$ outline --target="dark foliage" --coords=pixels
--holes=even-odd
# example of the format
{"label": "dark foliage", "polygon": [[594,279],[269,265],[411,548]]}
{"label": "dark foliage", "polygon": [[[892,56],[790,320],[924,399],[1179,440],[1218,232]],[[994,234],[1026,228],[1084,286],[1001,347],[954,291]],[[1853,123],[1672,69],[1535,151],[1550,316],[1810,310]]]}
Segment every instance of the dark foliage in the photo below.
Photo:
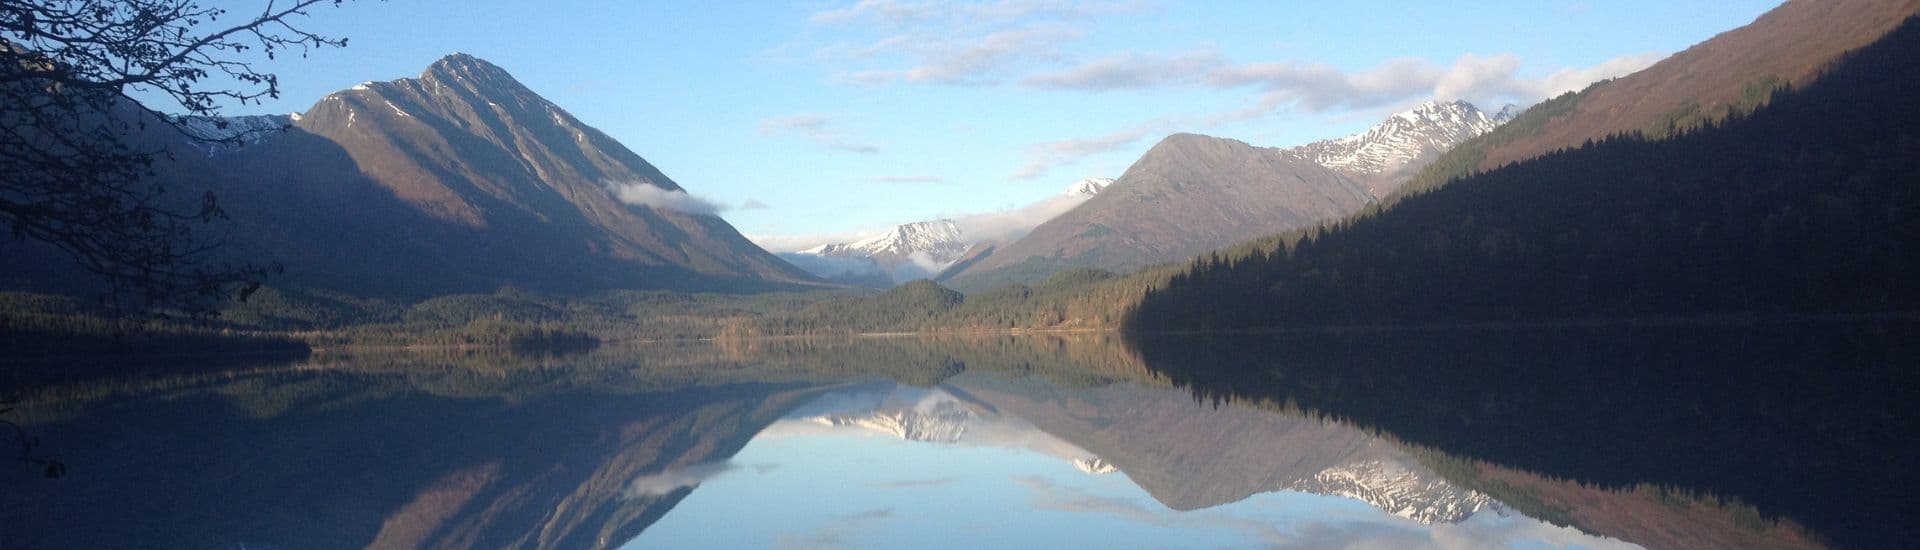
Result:
{"label": "dark foliage", "polygon": [[[17,241],[29,239],[55,246],[112,287],[111,298],[132,298],[145,307],[204,315],[235,292],[244,296],[277,267],[219,261],[209,254],[226,242],[216,224],[227,217],[212,193],[189,197],[170,196],[167,185],[155,179],[154,166],[171,158],[167,144],[185,139],[219,141],[221,137],[197,135],[177,125],[185,119],[156,112],[122,95],[134,89],[167,98],[191,116],[215,115],[220,101],[246,102],[278,95],[277,79],[242,60],[245,52],[258,51],[268,56],[346,43],[302,30],[293,23],[313,6],[342,0],[300,0],[266,3],[264,9],[236,15],[189,0],[51,1],[0,0],[0,221]],[[235,82],[232,86],[208,85],[214,78]]]}
{"label": "dark foliage", "polygon": [[1284,245],[1286,241],[1198,260],[1136,309],[1126,326],[1137,331],[1287,326],[1449,323],[1664,316],[1889,312],[1920,310],[1920,286],[1910,281],[1920,266],[1920,107],[1920,28],[1911,20],[1880,42],[1851,54],[1806,89],[1778,91],[1766,108],[1660,141],[1622,136],[1465,178]]}
{"label": "dark foliage", "polygon": [[1246,400],[1280,405],[1381,430],[1406,441],[1462,456],[1612,488],[1650,484],[1737,498],[1768,514],[1789,517],[1844,547],[1895,548],[1914,535],[1906,507],[1920,483],[1909,459],[1920,447],[1920,410],[1911,396],[1920,376],[1911,368],[1920,357],[1920,327],[1912,323],[1804,323],[1714,326],[1681,324],[1597,329],[1582,328],[1370,330],[1232,335],[1143,335],[1129,339],[1148,367],[1193,390],[1200,400]]}

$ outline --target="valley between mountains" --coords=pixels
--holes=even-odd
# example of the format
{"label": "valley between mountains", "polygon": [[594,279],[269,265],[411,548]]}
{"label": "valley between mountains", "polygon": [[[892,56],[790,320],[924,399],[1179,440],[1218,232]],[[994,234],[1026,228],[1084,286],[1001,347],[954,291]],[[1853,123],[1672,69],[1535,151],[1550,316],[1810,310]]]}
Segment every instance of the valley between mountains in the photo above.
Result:
{"label": "valley between mountains", "polygon": [[[614,339],[933,331],[1228,328],[1708,316],[1880,314],[1915,310],[1913,294],[1887,287],[1913,258],[1911,189],[1896,184],[1903,129],[1865,132],[1910,110],[1849,75],[1877,69],[1881,87],[1907,83],[1905,66],[1865,67],[1879,50],[1897,49],[1914,2],[1793,2],[1641,70],[1530,106],[1427,100],[1352,134],[1300,144],[1256,144],[1230,138],[1179,132],[1162,138],[1119,175],[1083,178],[1027,208],[878,227],[868,238],[770,254],[735,230],[718,207],[611,137],[520,83],[505,69],[468,54],[448,54],[415,77],[365,83],[324,96],[298,115],[181,120],[181,132],[148,132],[135,138],[171,152],[154,176],[190,193],[214,192],[232,217],[222,258],[270,260],[284,269],[250,299],[220,305],[219,329],[317,345],[503,342],[516,337]],[[1789,178],[1763,194],[1727,194],[1755,182],[1733,165],[1685,197],[1605,179],[1624,161],[1596,151],[1629,141],[1645,151],[1633,181],[1667,181],[1724,157],[1675,153],[1703,142],[1758,140],[1762,134],[1828,139],[1780,144],[1778,155],[1868,155],[1846,163],[1773,166],[1767,173]],[[102,311],[86,300],[102,288],[51,247],[17,243],[1,273],[17,326],[79,326]],[[1702,298],[1715,279],[1689,266],[1704,254],[1736,254],[1712,264],[1754,278],[1733,295]],[[1486,293],[1527,292],[1525,303],[1439,306],[1464,284]],[[1655,272],[1599,280],[1598,266],[1675,266],[1696,276],[1658,284]],[[1719,242],[1786,243],[1834,257],[1793,262],[1773,245],[1732,253]],[[1609,218],[1528,218],[1527,226],[1488,224],[1561,206]],[[1567,272],[1585,275],[1553,286],[1528,286]],[[1830,113],[1800,116],[1801,105],[1826,105]],[[1665,246],[1685,237],[1707,249]],[[1844,139],[1861,141],[1844,151],[1826,149]]]}

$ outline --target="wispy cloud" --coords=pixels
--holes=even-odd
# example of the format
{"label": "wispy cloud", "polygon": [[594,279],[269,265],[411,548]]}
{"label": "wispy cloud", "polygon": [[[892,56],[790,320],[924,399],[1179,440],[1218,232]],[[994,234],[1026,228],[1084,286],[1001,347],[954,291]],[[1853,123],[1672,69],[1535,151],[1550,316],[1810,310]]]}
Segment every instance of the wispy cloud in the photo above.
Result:
{"label": "wispy cloud", "polygon": [[[1508,102],[1530,103],[1582,87],[1599,80],[1621,76],[1644,68],[1664,57],[1658,53],[1642,53],[1619,57],[1590,67],[1562,69],[1542,77],[1531,78],[1520,75],[1521,59],[1513,54],[1463,55],[1446,66],[1415,57],[1389,59],[1364,70],[1345,70],[1328,64],[1275,61],[1235,64],[1226,62],[1216,53],[1206,50],[1171,54],[1127,53],[1096,60],[1063,70],[1034,73],[1021,80],[1024,85],[1038,89],[1095,91],[1162,88],[1180,86],[1205,86],[1222,90],[1252,87],[1264,93],[1252,111],[1270,112],[1285,106],[1311,112],[1348,109],[1367,109],[1425,99],[1460,99],[1489,104]],[[1229,122],[1237,117],[1218,117]]]}
{"label": "wispy cloud", "polygon": [[946,486],[958,481],[954,478],[937,478],[933,479],[915,479],[881,482],[867,483],[868,487],[893,489],[898,488],[915,488],[941,486]]}
{"label": "wispy cloud", "polygon": [[827,149],[839,151],[870,154],[881,151],[878,146],[851,138],[828,117],[820,114],[798,114],[764,119],[759,123],[759,132],[766,136],[796,136],[807,140]]}
{"label": "wispy cloud", "polygon": [[1441,72],[1430,64],[1417,58],[1400,58],[1387,61],[1371,69],[1354,72],[1346,72],[1327,64],[1302,64],[1286,62],[1265,62],[1223,67],[1211,73],[1208,78],[1209,83],[1218,88],[1250,86],[1262,89],[1271,97],[1277,97],[1311,111],[1322,111],[1337,107],[1363,108],[1384,104],[1430,91]]}
{"label": "wispy cloud", "polygon": [[995,31],[978,37],[944,38],[913,38],[901,36],[892,37],[870,48],[872,54],[883,53],[889,49],[898,49],[916,59],[912,65],[904,68],[859,70],[845,74],[843,79],[860,84],[927,83],[966,85],[991,85],[1000,83],[1002,76],[1010,66],[1026,61],[1059,59],[1059,44],[1080,38],[1085,32],[1077,29],[1047,25]]}
{"label": "wispy cloud", "polygon": [[770,208],[769,205],[756,199],[747,199],[738,207],[742,210],[761,210]]}
{"label": "wispy cloud", "polygon": [[879,508],[860,513],[832,518],[816,529],[808,532],[776,534],[775,542],[782,547],[800,549],[844,548],[849,546],[850,539],[875,528],[894,514],[892,508]]}
{"label": "wispy cloud", "polygon": [[876,233],[870,230],[827,232],[788,235],[782,234],[745,234],[747,238],[762,248],[771,252],[791,252],[815,247],[824,244],[852,242],[874,236]]}
{"label": "wispy cloud", "polygon": [[1085,195],[1072,195],[1060,194],[1017,208],[966,215],[953,218],[965,236],[977,242],[1007,242],[1023,236],[1041,224],[1071,210],[1090,198]]}
{"label": "wispy cloud", "polygon": [[860,0],[849,5],[815,12],[809,19],[816,24],[842,25],[859,23],[887,27],[897,27],[934,22],[983,24],[1035,18],[1079,19],[1108,14],[1141,12],[1147,7],[1143,2],[1035,0],[1002,0],[982,2]]}
{"label": "wispy cloud", "polygon": [[919,2],[888,0],[862,0],[856,3],[814,13],[809,19],[814,24],[878,33],[879,39],[852,45],[843,43],[818,48],[815,56],[832,64],[850,65],[838,75],[841,80],[863,84],[926,83],[957,85],[992,85],[1001,83],[1006,76],[1037,63],[1056,62],[1062,58],[1061,45],[1084,38],[1092,18],[1111,14],[1143,11],[1144,5],[1134,2],[1035,0],[1001,0],[990,2]]}
{"label": "wispy cloud", "polygon": [[1165,132],[1170,125],[1169,120],[1157,120],[1098,136],[1060,140],[1029,145],[1025,149],[1026,163],[1009,176],[1013,179],[1030,180],[1049,174],[1054,167],[1075,164],[1081,159],[1091,155],[1119,150],[1132,145],[1143,138]]}
{"label": "wispy cloud", "polygon": [[947,183],[948,179],[944,177],[931,175],[904,175],[900,176],[879,176],[868,179],[873,183],[896,184],[932,184]]}
{"label": "wispy cloud", "polygon": [[1206,75],[1225,64],[1218,51],[1202,50],[1171,54],[1127,53],[1104,58],[1066,69],[1033,73],[1022,79],[1021,84],[1029,88],[1096,91],[1135,89],[1204,82]]}

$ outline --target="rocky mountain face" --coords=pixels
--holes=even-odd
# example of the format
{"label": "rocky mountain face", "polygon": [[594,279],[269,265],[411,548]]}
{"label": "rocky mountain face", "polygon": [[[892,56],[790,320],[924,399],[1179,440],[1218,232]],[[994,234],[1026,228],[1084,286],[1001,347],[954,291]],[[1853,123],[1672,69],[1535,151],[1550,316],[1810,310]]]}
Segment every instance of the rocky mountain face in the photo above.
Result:
{"label": "rocky mountain face", "polygon": [[1295,482],[1290,488],[1310,493],[1340,496],[1366,502],[1380,510],[1425,524],[1460,522],[1481,510],[1499,504],[1484,494],[1455,486],[1439,476],[1401,461],[1364,459],[1329,468]]}
{"label": "rocky mountain face", "polygon": [[[888,287],[911,280],[934,277],[970,256],[970,251],[994,244],[975,236],[969,236],[962,221],[951,219],[939,219],[899,225],[879,235],[854,242],[826,244],[800,251],[780,254],[782,258],[819,277],[863,286]],[[1096,195],[1113,183],[1113,178],[1083,178],[1047,202],[1055,204],[1083,201]]]}
{"label": "rocky mountain face", "polygon": [[1410,110],[1394,114],[1383,122],[1364,131],[1345,137],[1311,143],[1290,149],[1312,159],[1315,163],[1340,172],[1366,185],[1370,194],[1377,198],[1392,192],[1399,184],[1455,145],[1488,132],[1512,119],[1520,110],[1516,105],[1508,105],[1496,113],[1486,113],[1466,101],[1439,102],[1427,101]]}
{"label": "rocky mountain face", "polygon": [[1491,115],[1464,101],[1424,103],[1354,135],[1288,148],[1257,147],[1235,140],[1192,134],[1171,135],[1151,149],[1102,195],[1037,227],[1022,239],[996,247],[991,254],[978,254],[962,268],[949,270],[942,281],[959,289],[979,290],[1010,283],[1033,284],[1062,269],[1078,266],[1124,272],[1157,263],[1183,260],[1203,251],[1348,215],[1394,190],[1399,183],[1461,141],[1486,133],[1510,119],[1517,109],[1511,106]]}
{"label": "rocky mountain face", "polygon": [[[268,283],[400,299],[492,290],[507,286],[550,292],[577,293],[619,288],[734,290],[817,284],[813,277],[759,248],[645,159],[517,82],[507,71],[470,55],[453,54],[434,63],[418,77],[364,84],[326,96],[300,115],[185,119],[179,132],[166,131],[178,153],[155,169],[181,197],[213,190],[232,219],[225,253],[234,259],[282,262],[286,272]],[[190,138],[236,138],[210,145]]]}

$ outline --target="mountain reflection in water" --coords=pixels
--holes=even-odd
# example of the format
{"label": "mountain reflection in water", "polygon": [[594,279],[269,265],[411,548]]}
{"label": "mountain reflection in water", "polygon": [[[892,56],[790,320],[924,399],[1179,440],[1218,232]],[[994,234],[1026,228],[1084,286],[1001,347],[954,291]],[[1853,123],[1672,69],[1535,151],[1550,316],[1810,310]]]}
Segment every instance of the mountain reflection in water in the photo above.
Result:
{"label": "mountain reflection in water", "polygon": [[[1249,383],[1223,374],[1265,372],[1275,339],[1201,341],[1209,350],[1099,335],[819,341],[771,341],[614,347],[569,357],[403,354],[324,357],[293,367],[103,380],[23,390],[9,418],[43,439],[38,449],[70,465],[68,478],[42,481],[23,468],[5,473],[0,513],[8,548],[346,547],[415,548],[1062,546],[1319,546],[1368,543],[1396,546],[1817,547],[1822,539],[1771,509],[1739,504],[1739,493],[1655,471],[1589,485],[1583,471],[1525,471],[1496,464],[1549,467],[1431,437],[1415,422],[1409,438],[1375,415],[1393,403],[1353,406],[1371,388],[1406,389],[1370,377],[1357,386],[1339,370],[1285,372],[1285,383]],[[1512,395],[1465,394],[1456,402],[1476,406]],[[1438,401],[1470,384],[1434,384]],[[1416,409],[1433,403],[1382,393]],[[1297,399],[1308,388],[1327,400]],[[1192,358],[1219,359],[1203,369]]]}

